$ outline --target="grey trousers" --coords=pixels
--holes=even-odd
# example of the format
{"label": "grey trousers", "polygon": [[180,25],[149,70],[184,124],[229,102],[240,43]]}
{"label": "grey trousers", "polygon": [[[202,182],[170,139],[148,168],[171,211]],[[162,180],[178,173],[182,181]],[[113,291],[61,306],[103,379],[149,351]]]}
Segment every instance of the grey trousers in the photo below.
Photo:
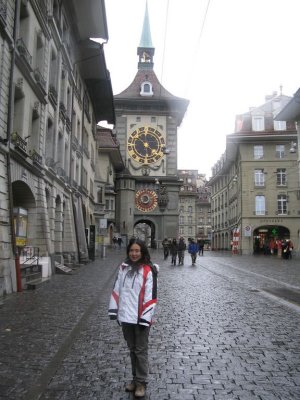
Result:
{"label": "grey trousers", "polygon": [[141,328],[138,324],[130,324],[122,323],[123,334],[130,352],[132,371],[133,380],[140,383],[146,383],[148,375],[148,342],[150,327]]}

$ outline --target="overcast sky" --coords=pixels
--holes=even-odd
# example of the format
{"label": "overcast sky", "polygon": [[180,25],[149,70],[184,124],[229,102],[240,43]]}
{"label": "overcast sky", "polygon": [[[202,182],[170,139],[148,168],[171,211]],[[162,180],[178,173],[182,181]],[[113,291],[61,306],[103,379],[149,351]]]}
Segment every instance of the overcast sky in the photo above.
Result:
{"label": "overcast sky", "polygon": [[[281,85],[283,94],[292,96],[300,86],[300,0],[148,0],[148,6],[153,46],[155,47],[154,70],[162,85],[175,96],[183,97],[190,100],[190,105],[178,132],[178,169],[196,169],[210,177],[212,168],[225,150],[225,136],[234,132],[235,115],[249,111],[249,107],[258,106],[264,103],[265,96],[275,91],[280,92]],[[106,0],[106,8],[109,37],[108,43],[104,46],[107,66],[110,71],[114,95],[119,93],[130,85],[137,71],[138,58],[136,54],[142,31],[146,0]]]}

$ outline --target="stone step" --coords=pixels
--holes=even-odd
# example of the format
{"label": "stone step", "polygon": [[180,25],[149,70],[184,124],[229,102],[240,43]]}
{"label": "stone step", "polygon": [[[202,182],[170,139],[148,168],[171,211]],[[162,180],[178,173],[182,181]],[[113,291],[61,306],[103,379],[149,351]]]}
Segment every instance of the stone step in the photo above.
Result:
{"label": "stone step", "polygon": [[29,290],[34,290],[41,286],[43,284],[49,282],[49,279],[39,278],[41,279],[36,279],[26,283],[26,289]]}

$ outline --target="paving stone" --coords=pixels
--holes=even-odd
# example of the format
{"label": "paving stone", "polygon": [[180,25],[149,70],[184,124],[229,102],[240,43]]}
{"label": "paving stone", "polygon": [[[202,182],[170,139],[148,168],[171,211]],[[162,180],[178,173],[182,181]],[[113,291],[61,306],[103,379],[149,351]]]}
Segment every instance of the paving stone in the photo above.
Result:
{"label": "paving stone", "polygon": [[[300,276],[299,261],[294,259],[287,262],[269,257],[233,256],[209,253],[197,260],[197,267],[191,268],[188,263],[180,268],[170,267],[169,262],[163,261],[160,251],[152,251],[152,258],[160,264],[159,281],[159,301],[155,323],[151,329],[149,350],[150,372],[146,400],[209,400],[295,400],[300,398],[300,327],[300,315],[296,308],[267,297],[262,292],[263,288],[300,287]],[[108,252],[108,257],[83,266],[73,276],[55,275],[50,282],[34,292],[14,294],[5,299],[0,316],[0,400],[62,400],[85,399],[89,400],[132,399],[132,395],[124,392],[125,383],[131,379],[128,352],[119,326],[107,318],[107,305],[117,266],[124,256],[121,251]],[[38,384],[42,389],[41,396],[37,396]]]}

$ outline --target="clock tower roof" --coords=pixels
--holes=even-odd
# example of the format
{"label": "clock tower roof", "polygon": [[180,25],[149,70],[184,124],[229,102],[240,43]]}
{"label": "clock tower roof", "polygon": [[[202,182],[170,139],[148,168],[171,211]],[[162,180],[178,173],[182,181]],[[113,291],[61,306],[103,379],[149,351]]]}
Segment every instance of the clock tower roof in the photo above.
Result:
{"label": "clock tower roof", "polygon": [[187,99],[175,96],[165,89],[159,81],[153,69],[153,58],[155,49],[152,44],[147,0],[146,1],[146,5],[142,33],[139,47],[137,49],[137,54],[139,57],[138,70],[131,84],[122,92],[114,96],[114,102],[116,110],[121,109],[126,105],[127,111],[129,103],[136,106],[136,104],[140,106],[146,102],[151,105],[152,111],[156,108],[162,112],[177,114],[178,126],[180,124],[187,109],[189,102]]}

